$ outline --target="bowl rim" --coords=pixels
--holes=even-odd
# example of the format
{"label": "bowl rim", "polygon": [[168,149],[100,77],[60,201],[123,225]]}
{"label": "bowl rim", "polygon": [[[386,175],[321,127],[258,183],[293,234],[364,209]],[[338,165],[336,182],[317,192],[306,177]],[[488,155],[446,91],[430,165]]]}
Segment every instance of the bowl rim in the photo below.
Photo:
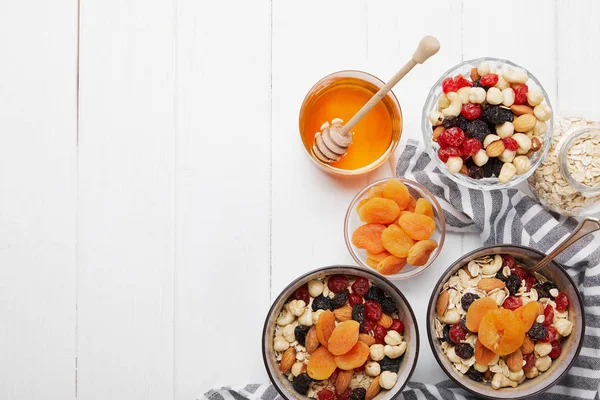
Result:
{"label": "bowl rim", "polygon": [[[480,247],[469,252],[457,259],[441,274],[432,291],[428,305],[426,315],[426,323],[427,335],[431,350],[439,366],[448,377],[461,388],[479,397],[492,400],[498,398],[477,392],[464,385],[457,379],[450,374],[444,366],[436,349],[432,332],[432,325],[430,316],[433,306],[433,300],[437,292],[443,283],[444,276],[462,260],[480,251],[499,247],[506,248],[513,248],[530,250],[543,258],[545,254],[537,249],[527,246],[512,244],[493,244]],[[569,371],[579,356],[584,340],[578,340],[576,349],[573,357],[563,372],[551,382],[542,388],[534,392],[522,396],[515,393],[513,399],[524,399],[545,392],[560,381]],[[585,338],[585,331],[586,325],[583,298],[579,289],[571,277],[560,263],[555,260],[553,262],[560,268],[572,286],[578,298],[581,309],[582,326],[581,339]]]}
{"label": "bowl rim", "polygon": [[[440,169],[442,173],[454,182],[467,188],[476,190],[487,191],[511,188],[527,180],[547,156],[552,140],[554,128],[554,119],[555,111],[548,94],[541,82],[527,69],[507,59],[486,56],[462,61],[445,71],[429,90],[422,109],[421,118],[421,128],[425,149],[434,163],[434,165]],[[473,64],[475,65],[486,61],[506,64],[514,68],[518,68],[526,72],[528,76],[538,87],[544,95],[544,99],[551,110],[551,117],[547,122],[548,128],[544,138],[543,145],[539,159],[531,167],[526,173],[514,177],[506,183],[502,183],[498,181],[488,185],[476,184],[477,180],[467,177],[467,179],[462,179],[455,174],[449,173],[442,163],[434,153],[431,139],[427,129],[430,125],[428,116],[429,110],[427,107],[436,89],[441,86],[442,81],[448,77],[452,71],[462,66]]]}
{"label": "bowl rim", "polygon": [[284,399],[290,400],[280,388],[277,379],[271,373],[269,368],[270,362],[267,355],[267,350],[265,347],[268,323],[275,310],[275,306],[282,297],[285,292],[292,288],[300,281],[313,274],[338,268],[342,268],[367,274],[378,279],[381,279],[397,293],[405,304],[410,314],[415,331],[415,338],[410,341],[415,343],[415,356],[414,361],[409,371],[405,381],[401,384],[397,391],[390,396],[391,400],[401,393],[410,380],[416,368],[418,362],[420,349],[420,334],[417,320],[413,310],[407,299],[397,286],[383,275],[379,275],[373,272],[357,266],[340,264],[335,264],[314,269],[299,276],[283,288],[273,301],[266,315],[262,332],[261,349],[264,366],[268,376],[273,386]]}
{"label": "bowl rim", "polygon": [[[354,261],[361,267],[377,274],[390,280],[404,280],[416,277],[432,265],[441,253],[445,241],[446,231],[447,230],[444,211],[436,196],[423,185],[413,180],[403,177],[390,177],[378,180],[368,184],[354,196],[349,205],[344,218],[344,237],[347,248]],[[360,198],[366,194],[370,188],[382,183],[386,182],[391,179],[395,179],[403,183],[407,183],[411,186],[415,187],[420,191],[428,195],[430,200],[434,203],[432,205],[439,215],[440,225],[440,237],[438,242],[438,246],[430,257],[427,264],[418,268],[410,275],[403,276],[401,272],[393,275],[386,275],[382,274],[370,267],[358,256],[354,250],[349,233],[349,222],[351,214]]]}

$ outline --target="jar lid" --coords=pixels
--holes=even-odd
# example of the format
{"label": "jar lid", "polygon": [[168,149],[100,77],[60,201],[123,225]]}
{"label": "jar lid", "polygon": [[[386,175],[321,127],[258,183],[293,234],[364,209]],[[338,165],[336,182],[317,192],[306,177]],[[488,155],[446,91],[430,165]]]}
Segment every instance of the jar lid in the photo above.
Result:
{"label": "jar lid", "polygon": [[560,166],[562,174],[565,176],[571,186],[579,191],[585,196],[595,196],[600,194],[600,129],[594,128],[584,128],[572,132],[565,137],[560,149]]}

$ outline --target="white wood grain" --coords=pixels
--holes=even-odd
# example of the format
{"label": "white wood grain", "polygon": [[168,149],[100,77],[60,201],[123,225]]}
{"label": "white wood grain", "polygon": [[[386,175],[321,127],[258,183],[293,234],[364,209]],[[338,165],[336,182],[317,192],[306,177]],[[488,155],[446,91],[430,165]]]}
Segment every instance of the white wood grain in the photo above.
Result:
{"label": "white wood grain", "polygon": [[0,399],[75,399],[75,318],[76,156],[77,132],[76,128],[77,94],[76,81],[77,57],[77,1],[67,1],[54,4],[43,1],[0,2],[0,69],[2,76],[0,84],[0,314],[3,323],[0,332]]}
{"label": "white wood grain", "polygon": [[173,399],[174,190],[174,2],[81,0],[81,8],[78,237],[78,332],[78,357],[77,380],[79,399]]}
{"label": "white wood grain", "polygon": [[271,61],[271,1],[200,2],[193,0],[179,0],[177,11],[177,135],[176,161],[177,187],[176,193],[177,223],[175,321],[175,394],[176,399],[192,399],[213,387],[237,385],[266,380],[261,354],[262,325],[269,306],[271,135],[280,136],[283,132],[271,131],[270,65]]}

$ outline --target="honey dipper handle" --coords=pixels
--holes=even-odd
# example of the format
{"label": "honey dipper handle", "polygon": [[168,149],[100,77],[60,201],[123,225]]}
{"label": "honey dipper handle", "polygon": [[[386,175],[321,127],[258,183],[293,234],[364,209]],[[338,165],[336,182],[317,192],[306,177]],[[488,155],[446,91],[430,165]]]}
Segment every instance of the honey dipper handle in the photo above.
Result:
{"label": "honey dipper handle", "polygon": [[380,89],[343,127],[341,134],[344,135],[348,134],[361,119],[404,77],[416,64],[421,64],[438,51],[440,47],[439,41],[435,38],[431,36],[425,36],[420,42],[411,59]]}

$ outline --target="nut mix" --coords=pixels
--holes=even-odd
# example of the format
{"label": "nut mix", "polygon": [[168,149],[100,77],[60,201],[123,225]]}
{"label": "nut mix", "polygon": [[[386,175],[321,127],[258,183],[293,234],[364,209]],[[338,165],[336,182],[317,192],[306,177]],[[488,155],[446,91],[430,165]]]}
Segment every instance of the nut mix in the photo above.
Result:
{"label": "nut mix", "polygon": [[500,183],[507,183],[516,175],[527,173],[531,167],[530,156],[540,149],[543,142],[541,137],[547,130],[547,121],[551,118],[552,112],[549,106],[544,103],[544,95],[540,89],[528,89],[528,74],[524,71],[505,64],[498,72],[485,61],[476,67],[471,68],[469,78],[461,75],[444,79],[442,83],[443,94],[438,98],[437,108],[430,112],[429,119],[433,128],[432,140],[439,145],[438,154],[439,159],[446,164],[448,171],[452,173],[463,173],[474,179],[490,178],[495,175]]}
{"label": "nut mix", "polygon": [[316,279],[297,289],[278,316],[274,333],[273,344],[280,371],[287,376],[293,387],[299,394],[322,400],[344,399],[371,400],[382,390],[390,390],[396,383],[401,360],[408,344],[402,335],[404,328],[395,303],[389,295],[365,278],[342,275],[335,275],[320,279]]}
{"label": "nut mix", "polygon": [[569,300],[565,293],[559,291],[554,284],[540,274],[530,275],[525,268],[519,265],[512,256],[495,254],[472,260],[446,281],[436,303],[435,335],[440,341],[440,347],[457,371],[475,381],[491,383],[492,388],[516,387],[526,379],[532,379],[546,371],[562,352],[561,339],[571,334],[573,326],[568,313]]}
{"label": "nut mix", "polygon": [[403,183],[395,179],[390,179],[384,183],[370,188],[368,193],[368,197],[359,202],[356,210],[364,224],[355,229],[352,235],[352,242],[355,247],[367,250],[366,264],[385,275],[391,275],[400,272],[405,265],[422,266],[427,264],[431,254],[438,246],[437,241],[430,239],[436,228],[432,203],[424,198],[415,199]]}

